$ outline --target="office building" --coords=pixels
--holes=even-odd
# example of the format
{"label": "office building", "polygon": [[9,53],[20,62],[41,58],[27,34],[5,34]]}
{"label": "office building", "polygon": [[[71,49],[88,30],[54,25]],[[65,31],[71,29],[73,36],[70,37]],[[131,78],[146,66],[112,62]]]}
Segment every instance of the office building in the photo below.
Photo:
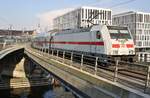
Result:
{"label": "office building", "polygon": [[67,29],[74,29],[88,27],[94,24],[106,24],[111,25],[112,23],[112,11],[110,9],[106,9],[94,7],[82,7],[75,9],[61,16],[56,17],[53,22],[54,26],[53,25],[54,29],[60,29],[58,30]]}

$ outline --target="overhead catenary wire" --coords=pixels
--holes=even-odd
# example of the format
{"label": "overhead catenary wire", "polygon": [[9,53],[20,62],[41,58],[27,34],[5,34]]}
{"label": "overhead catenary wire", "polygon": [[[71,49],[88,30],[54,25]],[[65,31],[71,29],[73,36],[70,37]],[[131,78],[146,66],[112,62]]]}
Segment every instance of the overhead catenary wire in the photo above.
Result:
{"label": "overhead catenary wire", "polygon": [[[128,1],[124,1],[117,4],[113,5],[109,7],[110,9],[113,8],[127,4],[131,3],[132,2],[137,1],[135,0],[126,0]],[[87,20],[87,22],[91,23],[93,25],[95,24],[91,22],[93,21],[92,20],[98,16],[99,14],[103,14],[101,13],[96,13],[96,14],[93,18],[92,15],[94,13],[91,13],[91,15]],[[96,1],[98,2],[102,1],[100,0],[101,1]]]}
{"label": "overhead catenary wire", "polygon": [[126,0],[128,1],[121,2],[117,4],[110,6],[110,8],[114,8],[120,6],[131,3],[132,2],[137,1],[135,0]]}

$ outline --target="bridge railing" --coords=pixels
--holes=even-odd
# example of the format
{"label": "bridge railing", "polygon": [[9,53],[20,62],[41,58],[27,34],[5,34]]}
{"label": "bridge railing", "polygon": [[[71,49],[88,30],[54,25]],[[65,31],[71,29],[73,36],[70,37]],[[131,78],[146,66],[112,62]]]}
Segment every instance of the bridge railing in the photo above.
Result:
{"label": "bridge railing", "polygon": [[3,45],[1,42],[0,45],[0,51],[11,47],[14,45],[7,45],[9,44]]}
{"label": "bridge railing", "polygon": [[93,75],[103,77],[114,82],[116,82],[129,86],[129,84],[133,86],[134,83],[139,90],[139,86],[145,93],[149,88],[150,80],[150,66],[146,65],[144,65],[136,63],[132,63],[118,60],[114,60],[103,57],[91,56],[82,53],[78,53],[70,51],[57,50],[51,49],[52,50],[47,50],[43,48],[44,49],[40,49],[40,53],[45,56],[49,55],[50,56],[55,59],[61,62],[77,68],[81,70],[81,71],[85,71],[88,72]]}

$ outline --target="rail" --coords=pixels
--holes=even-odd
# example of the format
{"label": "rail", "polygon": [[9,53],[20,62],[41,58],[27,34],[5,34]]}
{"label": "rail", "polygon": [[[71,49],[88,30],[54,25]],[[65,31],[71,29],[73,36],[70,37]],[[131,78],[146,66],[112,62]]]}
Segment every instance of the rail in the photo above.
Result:
{"label": "rail", "polygon": [[48,50],[44,49],[40,49],[39,51],[34,49],[34,51],[38,52],[41,55],[53,58],[61,62],[77,68],[82,71],[85,71],[90,73],[91,74],[105,78],[114,82],[117,82],[121,84],[125,85],[129,87],[135,87],[135,89],[137,89],[145,93],[147,93],[147,91],[150,87],[150,66],[148,66],[136,63],[131,63],[123,61],[118,60],[114,60],[106,58],[93,56],[86,55],[82,53],[76,53],[71,51],[53,50],[55,49]]}

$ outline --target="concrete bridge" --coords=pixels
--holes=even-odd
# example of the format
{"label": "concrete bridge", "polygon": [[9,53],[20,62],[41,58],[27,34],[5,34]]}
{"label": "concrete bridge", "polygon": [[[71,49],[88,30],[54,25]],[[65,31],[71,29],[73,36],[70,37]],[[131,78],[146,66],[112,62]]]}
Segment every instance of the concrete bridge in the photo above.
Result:
{"label": "concrete bridge", "polygon": [[[114,74],[113,74],[102,69],[99,69],[96,65],[98,64],[95,64],[95,67],[89,67],[89,66],[85,68],[85,63],[84,65],[83,60],[81,60],[81,64],[75,63],[73,63],[73,56],[71,56],[70,60],[66,59],[63,51],[63,58],[59,57],[59,51],[52,51],[52,53],[48,53],[50,52],[45,50],[45,52],[36,50],[29,47],[21,47],[13,48],[15,47],[1,51],[0,59],[2,59],[7,55],[17,50],[24,49],[24,52],[28,57],[30,59],[35,63],[39,65],[46,70],[52,75],[63,83],[66,87],[66,88],[70,90],[79,97],[84,98],[150,98],[150,95],[148,94],[149,90],[149,76],[145,77],[145,82],[136,82],[134,85],[134,81],[131,85],[127,85],[129,84],[128,79],[120,75],[119,74],[118,67],[115,67],[115,69]],[[137,84],[139,84],[141,89],[142,88],[144,87],[144,90],[138,89],[136,87]],[[113,77],[110,77],[108,80],[107,75],[104,74],[106,73]],[[127,80],[124,82],[119,80],[124,79]],[[131,79],[129,78],[129,80],[133,80]],[[138,78],[137,81],[139,81]]]}
{"label": "concrete bridge", "polygon": [[[44,51],[42,48],[42,53],[34,49],[25,49],[25,54],[27,54],[29,58],[30,58],[34,61],[40,65],[45,69],[49,71],[50,73],[56,77],[62,82],[67,85],[67,86],[81,97],[86,98],[150,98],[150,95],[146,93],[146,90],[142,91],[135,88],[133,83],[132,86],[127,86],[122,84],[117,81],[117,75],[115,71],[113,81],[103,77],[100,77],[98,74],[98,67],[94,67],[94,72],[93,72],[89,70],[88,71],[84,70],[83,61],[84,60],[81,60],[81,64],[77,65],[79,64],[75,63],[78,67],[74,67],[72,61],[73,63],[73,58],[71,55],[70,61],[66,60],[64,57],[64,51],[63,54],[63,58],[59,57],[59,51],[52,51],[51,56],[49,52],[50,51],[47,51],[43,52]],[[149,85],[145,87],[149,89]],[[102,69],[100,73],[103,71]],[[143,85],[144,87],[146,86],[144,85]],[[148,82],[149,84],[149,79]],[[54,55],[55,53],[55,57]]]}

